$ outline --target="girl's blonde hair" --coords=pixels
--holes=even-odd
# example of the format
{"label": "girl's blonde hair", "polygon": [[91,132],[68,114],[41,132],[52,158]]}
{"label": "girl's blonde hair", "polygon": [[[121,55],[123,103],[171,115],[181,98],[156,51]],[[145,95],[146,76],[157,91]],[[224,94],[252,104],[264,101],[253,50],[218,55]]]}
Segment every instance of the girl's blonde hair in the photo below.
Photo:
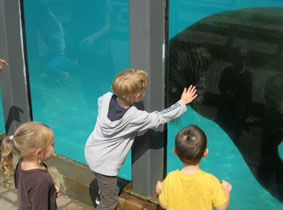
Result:
{"label": "girl's blonde hair", "polygon": [[[19,126],[16,130],[12,140],[14,147],[19,153],[23,157],[27,157],[31,155],[35,150],[40,149],[45,152],[47,145],[53,140],[54,136],[52,129],[48,126],[42,123],[38,122],[26,122]],[[9,142],[10,140],[10,136],[6,136],[3,140],[1,144],[1,163],[3,172],[5,177],[4,182],[6,182],[8,178],[10,173],[13,169],[13,155],[12,148]]]}
{"label": "girl's blonde hair", "polygon": [[115,95],[116,95],[120,98],[131,102],[132,98],[135,94],[142,93],[146,90],[148,83],[148,78],[147,73],[142,70],[131,69],[127,69],[120,72],[116,75],[114,79],[111,87]]}

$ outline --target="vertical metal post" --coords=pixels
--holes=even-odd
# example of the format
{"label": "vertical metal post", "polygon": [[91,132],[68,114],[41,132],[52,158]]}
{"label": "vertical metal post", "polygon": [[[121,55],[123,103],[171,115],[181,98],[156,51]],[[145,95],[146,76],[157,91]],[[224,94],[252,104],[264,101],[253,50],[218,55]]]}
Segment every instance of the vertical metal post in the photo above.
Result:
{"label": "vertical metal post", "polygon": [[21,16],[21,0],[0,0],[0,58],[5,59],[10,65],[1,72],[0,71],[0,76],[2,99],[3,108],[6,132],[7,135],[13,134],[16,128],[23,122],[29,121],[32,119],[29,99],[28,76],[26,70],[26,64],[24,42],[23,26]]}
{"label": "vertical metal post", "polygon": [[[150,112],[164,109],[165,99],[165,46],[166,40],[165,29],[166,19],[165,21],[166,7],[166,0],[129,0],[129,12],[130,34],[130,67],[132,68],[145,70],[148,74],[149,78],[149,83],[144,101],[144,109]],[[157,130],[151,130],[141,137],[137,137],[132,148],[132,188],[133,192],[147,198],[149,198],[153,196],[155,192],[155,185],[158,180],[163,180],[165,168],[164,151],[165,139],[164,126],[160,126]]]}

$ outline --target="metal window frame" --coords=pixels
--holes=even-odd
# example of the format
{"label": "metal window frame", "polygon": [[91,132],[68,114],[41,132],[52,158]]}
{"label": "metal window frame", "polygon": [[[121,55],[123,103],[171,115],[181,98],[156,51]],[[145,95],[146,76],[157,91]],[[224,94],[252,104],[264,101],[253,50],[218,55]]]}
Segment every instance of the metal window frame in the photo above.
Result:
{"label": "metal window frame", "polygon": [[26,50],[25,43],[23,17],[22,1],[18,0],[0,0],[0,47],[0,58],[6,60],[9,64],[9,66],[4,68],[0,73],[0,79],[2,99],[3,110],[6,134],[9,135],[13,134],[17,127],[22,123],[32,120],[31,104],[29,86],[29,78],[27,68]]}
{"label": "metal window frame", "polygon": [[[165,101],[165,84],[166,56],[167,41],[168,37],[166,36],[167,24],[166,16],[168,1],[166,0],[129,0],[129,14],[130,36],[130,68],[145,70],[148,74],[149,78],[149,83],[146,95],[142,104],[141,107],[150,112],[164,109]],[[166,173],[166,140],[167,138],[166,125],[164,125],[155,130],[149,130],[145,135],[136,138],[132,150],[132,189],[133,193],[146,198],[151,198],[155,193],[155,185],[158,180],[163,180]]]}

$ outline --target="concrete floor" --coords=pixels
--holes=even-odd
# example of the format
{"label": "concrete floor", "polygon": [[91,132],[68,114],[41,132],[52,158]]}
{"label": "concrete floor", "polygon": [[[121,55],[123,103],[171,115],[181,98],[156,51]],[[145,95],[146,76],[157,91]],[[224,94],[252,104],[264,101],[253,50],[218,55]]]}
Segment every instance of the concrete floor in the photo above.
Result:
{"label": "concrete floor", "polygon": [[[0,182],[1,182],[0,187],[0,209],[11,210],[17,210],[18,208],[18,201],[17,190],[15,189],[13,180],[11,175],[9,181],[9,185],[4,185],[2,184],[3,178],[1,175]],[[95,208],[79,201],[61,192],[61,194],[57,199],[57,205],[59,210],[95,210]]]}

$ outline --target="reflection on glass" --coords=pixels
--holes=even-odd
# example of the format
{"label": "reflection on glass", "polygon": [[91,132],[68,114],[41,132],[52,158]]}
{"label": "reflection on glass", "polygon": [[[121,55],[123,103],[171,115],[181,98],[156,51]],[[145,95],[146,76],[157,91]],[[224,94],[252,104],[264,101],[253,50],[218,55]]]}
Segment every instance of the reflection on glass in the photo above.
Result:
{"label": "reflection on glass", "polygon": [[[29,72],[31,85],[32,107],[34,120],[48,124],[54,130],[56,145],[55,152],[86,164],[84,157],[84,146],[89,134],[93,129],[97,115],[97,98],[110,89],[112,80],[117,72],[129,67],[128,0],[79,0],[75,1],[69,0],[58,1],[52,0],[29,0],[24,2],[25,28],[28,56]],[[121,170],[119,176],[130,180],[131,168],[130,159],[128,158],[125,165]]]}
{"label": "reflection on glass", "polygon": [[[261,184],[262,188],[260,195],[266,195],[264,191],[270,192],[271,196],[258,201],[258,205],[247,209],[259,209],[259,205],[264,209],[278,209],[283,206],[283,162],[278,149],[283,139],[283,62],[282,51],[283,45],[281,41],[283,25],[283,8],[264,8],[251,8],[224,12],[206,17],[183,30],[171,39],[169,43],[169,70],[167,75],[168,81],[167,86],[168,106],[179,98],[184,87],[193,84],[197,85],[199,97],[191,107],[200,115],[215,122],[227,133],[242,156],[250,170],[245,172],[244,177],[223,177],[234,183],[241,179],[242,184],[233,187],[231,198],[231,209],[237,209],[237,203],[243,203],[246,198],[257,199],[256,191],[259,187],[254,186],[255,191],[251,190],[254,195],[242,193],[240,187],[245,188],[247,178],[251,171],[254,178]],[[211,143],[213,148],[217,148],[214,152],[224,155],[218,160],[223,164],[218,172],[229,176],[229,171],[244,170],[238,165],[233,165],[235,154],[227,154],[225,150],[234,145],[227,145],[217,142],[222,134],[217,135],[215,127],[206,128],[206,132],[215,133]],[[218,162],[211,162],[206,166],[208,170],[213,169]],[[201,116],[194,122],[202,125]],[[184,126],[184,122],[178,123]],[[180,119],[186,121],[187,119]]]}

